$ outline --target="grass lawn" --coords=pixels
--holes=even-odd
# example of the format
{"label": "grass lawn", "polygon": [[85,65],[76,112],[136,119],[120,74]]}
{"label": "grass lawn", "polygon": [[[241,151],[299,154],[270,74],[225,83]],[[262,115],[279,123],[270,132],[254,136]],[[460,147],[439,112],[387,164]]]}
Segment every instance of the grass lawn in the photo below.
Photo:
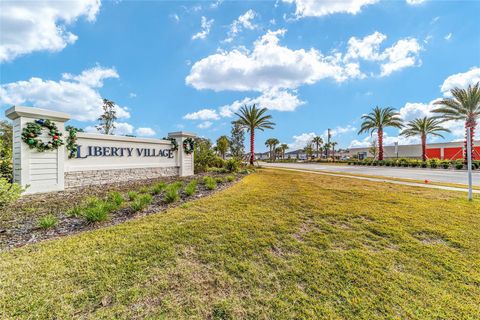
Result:
{"label": "grass lawn", "polygon": [[267,169],[248,176],[229,189],[158,214],[132,220],[122,224],[24,247],[0,254],[0,319],[88,318],[92,319],[137,318],[290,319],[294,318],[369,319],[401,318],[405,319],[480,319],[480,201],[478,196],[473,203],[466,202],[464,193],[451,192],[304,173]]}

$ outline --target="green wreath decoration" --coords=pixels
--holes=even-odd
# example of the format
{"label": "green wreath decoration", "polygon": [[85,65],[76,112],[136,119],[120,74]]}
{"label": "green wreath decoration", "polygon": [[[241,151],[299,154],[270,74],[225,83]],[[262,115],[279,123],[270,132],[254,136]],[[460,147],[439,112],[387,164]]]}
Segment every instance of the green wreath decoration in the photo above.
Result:
{"label": "green wreath decoration", "polygon": [[[22,139],[31,149],[35,149],[39,152],[43,152],[49,150],[55,150],[65,143],[63,141],[61,138],[62,134],[58,129],[56,125],[51,121],[47,119],[39,119],[32,122],[28,122],[22,132]],[[48,135],[51,137],[51,141],[44,142],[39,138],[38,138],[44,128],[48,130]]]}
{"label": "green wreath decoration", "polygon": [[166,137],[162,138],[165,140],[169,140],[172,144],[172,148],[169,150],[176,151],[177,151],[179,147],[178,143],[176,139],[172,137]]}
{"label": "green wreath decoration", "polygon": [[67,129],[68,133],[66,149],[69,151],[68,158],[70,159],[75,157],[77,152],[78,147],[77,140],[77,129],[73,127],[70,127]]}
{"label": "green wreath decoration", "polygon": [[195,142],[193,138],[189,137],[183,141],[183,147],[184,151],[186,154],[190,154],[194,152],[195,144]]}

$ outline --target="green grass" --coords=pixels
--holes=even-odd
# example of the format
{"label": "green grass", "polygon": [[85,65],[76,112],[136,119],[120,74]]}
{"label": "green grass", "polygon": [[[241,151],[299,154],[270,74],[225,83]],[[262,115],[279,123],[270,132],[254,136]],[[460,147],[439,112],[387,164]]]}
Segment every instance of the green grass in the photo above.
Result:
{"label": "green grass", "polygon": [[480,235],[479,231],[480,201],[478,197],[470,204],[463,193],[372,182],[353,179],[279,170],[259,170],[228,189],[162,213],[131,220],[122,224],[27,246],[0,253],[0,318],[11,319],[141,319],[214,319],[476,319],[480,318]]}
{"label": "green grass", "polygon": [[139,193],[135,191],[128,191],[127,194],[128,199],[131,201],[133,201],[138,197]]}
{"label": "green grass", "polygon": [[39,227],[43,229],[47,229],[52,228],[57,225],[58,221],[57,217],[51,214],[50,214],[40,218],[38,222]]}

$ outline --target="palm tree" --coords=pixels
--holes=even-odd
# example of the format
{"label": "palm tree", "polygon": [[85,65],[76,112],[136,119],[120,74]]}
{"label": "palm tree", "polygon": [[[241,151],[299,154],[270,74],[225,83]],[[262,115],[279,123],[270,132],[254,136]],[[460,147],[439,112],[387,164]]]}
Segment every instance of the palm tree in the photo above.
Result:
{"label": "palm tree", "polygon": [[274,151],[276,146],[279,142],[279,140],[275,138],[270,138],[265,141],[265,145],[269,147],[270,159],[270,160],[274,160]]}
{"label": "palm tree", "polygon": [[339,143],[335,142],[331,142],[330,144],[332,148],[332,156],[334,162],[335,160],[335,146]]}
{"label": "palm tree", "polygon": [[419,135],[421,136],[422,152],[422,160],[426,162],[426,145],[427,135],[431,135],[435,136],[444,137],[438,132],[449,132],[451,131],[445,128],[440,125],[442,121],[435,118],[424,117],[415,119],[407,123],[406,127],[401,133],[401,135],[405,135],[406,137],[410,137]]}
{"label": "palm tree", "polygon": [[358,134],[361,134],[365,132],[370,132],[370,134],[377,132],[378,138],[379,154],[378,159],[383,161],[383,132],[384,128],[389,127],[402,128],[402,121],[398,113],[394,109],[389,107],[385,108],[381,108],[377,106],[368,114],[362,116],[363,122],[359,131]]}
{"label": "palm tree", "polygon": [[303,148],[304,153],[305,151],[306,157],[307,162],[309,158],[309,155],[311,158],[313,154],[313,150],[312,145],[313,144],[309,143]]}
{"label": "palm tree", "polygon": [[288,146],[287,144],[281,144],[280,147],[282,151],[282,159],[285,159],[285,151],[290,148]]}
{"label": "palm tree", "polygon": [[[465,129],[470,128],[471,132],[472,158],[475,159],[473,146],[475,130],[477,123],[477,121],[480,117],[480,82],[478,82],[474,85],[469,85],[467,89],[454,88],[451,91],[453,98],[445,98],[433,104],[442,106],[433,110],[434,113],[438,113],[440,118],[446,121],[455,120],[460,120],[465,121]],[[467,153],[466,149],[467,139],[467,134],[465,137],[465,161],[467,161]]]}
{"label": "palm tree", "polygon": [[319,158],[319,150],[321,146],[323,143],[323,139],[321,138],[322,137],[316,136],[312,139],[313,144],[314,143],[316,147],[316,157]]}
{"label": "palm tree", "polygon": [[276,124],[270,121],[272,115],[265,115],[266,108],[258,109],[254,103],[252,106],[243,106],[238,113],[234,113],[240,118],[236,122],[239,124],[249,132],[250,132],[250,162],[253,166],[255,154],[254,150],[255,130],[256,129],[263,131],[266,129],[272,129]]}

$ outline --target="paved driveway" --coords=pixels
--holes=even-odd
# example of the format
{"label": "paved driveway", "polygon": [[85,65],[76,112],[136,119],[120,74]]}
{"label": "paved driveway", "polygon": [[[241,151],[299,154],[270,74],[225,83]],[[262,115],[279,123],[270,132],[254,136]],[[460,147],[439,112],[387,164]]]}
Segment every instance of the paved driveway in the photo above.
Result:
{"label": "paved driveway", "polygon": [[[429,169],[417,168],[378,167],[360,166],[336,165],[326,165],[311,163],[263,163],[262,161],[261,165],[267,167],[277,167],[312,170],[318,170],[336,173],[344,173],[361,174],[388,177],[421,180],[427,179],[433,182],[451,183],[462,184],[467,184],[467,172],[462,170]],[[473,184],[480,187],[480,172],[474,170],[473,177]]]}

